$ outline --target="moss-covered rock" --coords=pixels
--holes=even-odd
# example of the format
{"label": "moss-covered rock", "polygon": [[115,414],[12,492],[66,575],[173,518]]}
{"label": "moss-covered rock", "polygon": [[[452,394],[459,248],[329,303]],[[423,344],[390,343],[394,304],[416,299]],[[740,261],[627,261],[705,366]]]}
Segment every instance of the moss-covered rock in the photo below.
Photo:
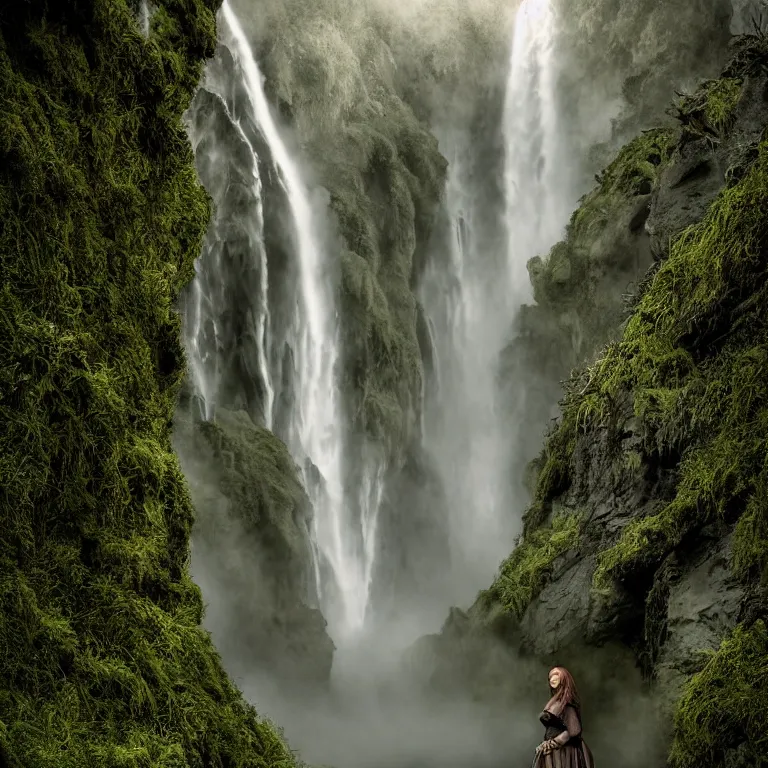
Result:
{"label": "moss-covered rock", "polygon": [[[621,340],[610,345],[597,363],[586,371],[565,402],[563,420],[552,437],[537,491],[544,507],[559,494],[578,493],[573,485],[590,476],[589,455],[578,447],[601,431],[609,436],[609,451],[626,464],[631,451],[640,453],[642,472],[667,466],[674,471],[674,483],[655,511],[641,508],[614,533],[601,529],[602,546],[593,578],[596,602],[605,601],[617,615],[645,617],[635,641],[665,667],[673,648],[650,630],[655,616],[672,617],[665,568],[675,556],[677,580],[686,578],[697,561],[690,553],[708,526],[721,526],[720,539],[735,528],[730,555],[733,575],[741,578],[747,593],[762,578],[766,567],[763,517],[768,428],[764,398],[765,321],[765,268],[768,234],[762,212],[768,203],[768,146],[763,139],[768,113],[764,100],[765,76],[752,74],[741,88],[745,69],[716,83],[711,81],[679,105],[683,130],[671,161],[662,176],[649,223],[662,196],[673,202],[688,180],[691,196],[701,177],[719,178],[720,190],[701,221],[679,231],[680,219],[671,227],[671,245],[660,253],[664,260],[646,280]],[[738,609],[701,645],[715,654],[704,670],[688,684],[676,717],[677,733],[672,756],[675,765],[724,764],[726,750],[737,746],[747,755],[759,755],[759,728],[750,726],[749,707],[740,705],[738,672],[728,690],[720,691],[715,679],[748,645],[760,669],[759,629],[739,630],[717,650],[719,639],[738,618]],[[696,648],[688,647],[688,660],[676,659],[673,692],[684,681]],[[727,172],[727,157],[752,157],[735,178]],[[710,143],[709,158],[689,150],[703,132]],[[695,707],[706,699],[721,707],[716,721]],[[751,39],[742,42],[737,57],[747,48],[764,58]],[[626,445],[628,418],[636,439]],[[679,201],[679,210],[695,214],[697,209]],[[729,592],[707,598],[714,605]],[[588,479],[583,493],[596,490]]]}
{"label": "moss-covered rock", "polygon": [[190,278],[209,216],[207,199],[196,179],[191,151],[181,119],[199,79],[204,58],[213,54],[216,0],[157,0],[149,38],[143,37],[133,6],[123,0],[97,0],[75,3],[23,2],[0,19],[0,175],[1,338],[0,356],[0,761],[10,766],[72,768],[86,766],[240,766],[293,765],[295,760],[271,725],[261,722],[228,680],[207,634],[200,628],[203,601],[187,570],[192,505],[170,441],[170,424],[184,368],[179,319],[172,307],[179,291]]}
{"label": "moss-covered rock", "polygon": [[693,676],[679,705],[675,719],[675,738],[670,755],[670,765],[674,768],[691,768],[695,766],[728,764],[760,767],[766,765],[766,740],[765,731],[768,688],[768,634],[764,620],[759,620],[749,627],[740,624],[723,642],[716,652],[709,653],[702,670]]}
{"label": "moss-covered rock", "polygon": [[233,412],[219,407],[215,422],[195,423],[181,407],[175,419],[174,441],[189,483],[197,517],[191,543],[194,549],[193,572],[210,602],[207,619],[217,647],[233,676],[253,674],[254,670],[268,671],[280,685],[325,686],[329,679],[334,649],[321,612],[313,607],[315,590],[310,534],[312,508],[298,476],[298,470],[285,445],[270,431],[254,423],[245,411]]}
{"label": "moss-covered rock", "polygon": [[498,601],[503,608],[520,618],[542,587],[556,560],[579,543],[580,523],[578,516],[574,514],[558,515],[550,525],[536,530],[525,540],[518,545],[508,559],[504,561],[500,567],[498,576],[491,587],[489,596]]}

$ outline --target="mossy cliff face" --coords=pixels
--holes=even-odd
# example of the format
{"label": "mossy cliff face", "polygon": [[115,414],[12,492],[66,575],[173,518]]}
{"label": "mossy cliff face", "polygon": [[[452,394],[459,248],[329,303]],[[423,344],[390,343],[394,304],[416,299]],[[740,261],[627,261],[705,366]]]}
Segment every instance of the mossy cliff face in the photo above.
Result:
{"label": "mossy cliff face", "polygon": [[[316,601],[310,535],[312,509],[300,481],[298,469],[281,437],[287,438],[295,404],[292,359],[285,365],[296,302],[297,269],[286,241],[287,201],[269,149],[254,124],[242,78],[226,44],[220,43],[185,118],[195,153],[199,179],[211,197],[213,212],[200,258],[195,286],[190,286],[182,302],[186,316],[185,332],[191,360],[205,376],[207,360],[216,359],[215,389],[208,390],[205,408],[211,421],[200,423],[200,405],[192,375],[188,380],[175,415],[174,442],[189,484],[197,516],[192,542],[192,571],[210,606],[205,619],[228,670],[237,677],[268,669],[282,685],[302,679],[307,685],[327,682],[333,649],[322,615],[309,605]],[[263,427],[268,401],[268,382],[261,378],[263,359],[274,349],[273,378],[280,382],[279,398],[272,412],[274,433]],[[216,322],[207,325],[198,313],[201,293],[210,303]],[[258,317],[269,312],[269,341],[266,351]],[[262,242],[267,263],[265,276],[260,251]],[[262,292],[266,278],[270,291]]]}
{"label": "mossy cliff face", "polygon": [[201,74],[202,61],[214,51],[216,2],[158,0],[148,40],[140,32],[136,7],[118,0],[77,3],[21,3],[0,20],[0,86],[4,108],[0,117],[0,193],[2,280],[0,312],[4,324],[0,357],[0,764],[27,768],[101,766],[239,766],[292,765],[293,757],[273,729],[259,720],[225,676],[208,635],[201,630],[202,600],[187,571],[192,507],[170,440],[170,425],[183,367],[179,320],[172,307],[180,288],[190,279],[209,215],[206,197],[198,183],[181,118]]}
{"label": "mossy cliff face", "polygon": [[[422,388],[424,350],[420,347],[418,331],[421,312],[414,291],[442,195],[447,165],[430,130],[432,82],[457,76],[464,60],[487,62],[483,48],[463,57],[482,36],[472,27],[476,15],[465,9],[449,15],[444,8],[434,8],[431,26],[416,11],[408,23],[403,8],[392,16],[387,3],[342,1],[312,3],[295,0],[268,4],[264,17],[252,23],[270,97],[294,128],[299,141],[313,165],[317,183],[326,188],[343,247],[337,257],[342,271],[339,302],[343,335],[345,403],[354,426],[388,447],[391,457],[401,457],[417,430]],[[410,40],[413,29],[429,30],[434,38]],[[489,9],[482,18],[495,18],[497,2],[488,2]],[[502,39],[507,28],[499,23],[494,30]],[[422,86],[425,75],[430,85]]]}
{"label": "mossy cliff face", "polygon": [[[672,725],[664,755],[638,764],[659,764],[667,758],[674,767],[764,765],[766,634],[766,462],[768,435],[764,363],[767,358],[765,269],[768,245],[765,211],[768,200],[768,43],[760,36],[739,39],[732,61],[719,78],[677,102],[678,128],[664,140],[663,162],[644,166],[653,179],[645,229],[655,261],[629,303],[630,315],[621,335],[568,383],[560,420],[546,444],[533,481],[535,496],[522,542],[466,617],[454,617],[432,647],[438,657],[437,678],[447,678],[451,653],[466,670],[470,658],[477,668],[464,674],[486,695],[491,673],[478,648],[503,646],[585,670],[608,670],[617,642],[634,656],[647,681],[649,695]],[[571,225],[590,213],[589,202],[602,194],[613,173],[610,167]],[[625,150],[625,161],[654,134],[646,134]],[[615,758],[631,765],[632,756],[616,753]]]}
{"label": "mossy cliff face", "polygon": [[590,92],[581,104],[572,104],[573,111],[586,113],[603,109],[606,103],[621,96],[622,105],[614,125],[614,134],[622,143],[631,138],[639,129],[657,125],[659,113],[669,101],[674,89],[689,87],[698,77],[716,77],[726,60],[733,9],[731,0],[640,0],[630,4],[615,0],[558,0],[566,23],[564,27],[563,54],[579,64],[566,73],[565,92],[578,93],[578,83],[585,74],[590,77]]}

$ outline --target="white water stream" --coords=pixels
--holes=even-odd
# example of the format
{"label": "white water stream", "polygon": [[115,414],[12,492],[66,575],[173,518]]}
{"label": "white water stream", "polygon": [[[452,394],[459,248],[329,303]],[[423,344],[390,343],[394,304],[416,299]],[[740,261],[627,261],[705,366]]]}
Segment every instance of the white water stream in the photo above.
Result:
{"label": "white water stream", "polygon": [[557,54],[557,20],[552,0],[524,0],[517,12],[505,104],[503,128],[505,151],[506,224],[511,308],[514,314],[532,295],[526,267],[528,260],[537,255],[544,256],[561,237],[578,195],[574,187],[574,156],[558,102],[557,85],[559,60]]}
{"label": "white water stream", "polygon": [[[339,347],[333,283],[318,215],[324,215],[313,203],[296,157],[291,154],[267,102],[261,73],[246,34],[228,1],[221,6],[220,25],[222,40],[233,55],[248,101],[247,114],[268,147],[272,166],[287,201],[292,227],[298,282],[290,328],[280,329],[293,352],[293,405],[284,438],[301,471],[314,510],[312,535],[316,590],[334,638],[343,638],[363,628],[370,595],[378,512],[381,502],[384,465],[373,448],[357,459],[361,464],[361,483],[357,492],[347,492],[346,438],[337,379]],[[212,243],[198,260],[187,322],[187,348],[192,379],[206,419],[213,419],[222,377],[230,362],[222,356],[226,320],[233,308],[228,306],[229,282],[240,279],[223,261],[225,252],[214,221]],[[264,219],[258,150],[227,106],[226,85],[207,76],[205,88],[218,95],[249,156],[251,179],[248,209],[238,213],[238,226],[247,232],[253,268],[260,278],[249,311],[258,354],[257,376],[264,395],[263,419],[266,427],[273,428],[280,376],[271,356],[268,262],[264,239]],[[207,137],[205,163],[225,162],[226,147],[218,147],[214,137]],[[225,177],[220,190],[209,190],[216,203],[224,200],[228,181]],[[223,203],[215,215],[225,221],[232,216]],[[203,137],[191,136],[195,150]]]}
{"label": "white water stream", "polygon": [[501,248],[483,235],[487,223],[477,205],[470,165],[474,147],[467,131],[444,130],[440,146],[450,162],[445,204],[452,229],[448,265],[433,265],[425,276],[421,297],[434,327],[440,386],[433,403],[428,403],[425,443],[439,468],[448,496],[456,600],[471,600],[479,588],[488,584],[500,560],[511,551],[527,499],[518,498],[510,479],[512,461],[522,442],[516,426],[525,404],[526,381],[504,382],[505,389],[514,393],[512,406],[499,385],[499,357],[522,305],[531,301],[531,287],[526,265],[530,257],[545,255],[561,236],[576,199],[571,178],[567,134],[561,124],[557,99],[556,19],[549,0],[524,0],[516,15],[503,117],[505,207],[503,217]]}

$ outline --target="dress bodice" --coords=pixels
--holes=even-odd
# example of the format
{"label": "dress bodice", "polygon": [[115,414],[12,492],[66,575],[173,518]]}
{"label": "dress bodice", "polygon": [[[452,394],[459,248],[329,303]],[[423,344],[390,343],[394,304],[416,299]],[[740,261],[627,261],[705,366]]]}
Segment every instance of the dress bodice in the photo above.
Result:
{"label": "dress bodice", "polygon": [[[544,709],[540,715],[539,719],[546,729],[545,734],[545,740],[553,739],[564,731],[569,730],[563,718],[559,717]],[[571,727],[571,733],[577,732],[569,738],[568,743],[574,745],[581,743],[580,726],[580,718],[576,710],[569,706],[563,714],[570,714],[569,722],[576,718],[577,727]]]}

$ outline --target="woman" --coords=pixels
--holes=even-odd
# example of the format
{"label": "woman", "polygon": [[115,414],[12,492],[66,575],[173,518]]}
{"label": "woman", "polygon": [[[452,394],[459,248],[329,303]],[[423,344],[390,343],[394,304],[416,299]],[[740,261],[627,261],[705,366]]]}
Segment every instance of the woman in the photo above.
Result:
{"label": "woman", "polygon": [[561,667],[555,667],[549,673],[549,681],[551,697],[540,716],[540,720],[546,728],[545,739],[537,748],[533,768],[593,768],[594,764],[591,752],[582,738],[580,703],[573,678],[567,670]]}

